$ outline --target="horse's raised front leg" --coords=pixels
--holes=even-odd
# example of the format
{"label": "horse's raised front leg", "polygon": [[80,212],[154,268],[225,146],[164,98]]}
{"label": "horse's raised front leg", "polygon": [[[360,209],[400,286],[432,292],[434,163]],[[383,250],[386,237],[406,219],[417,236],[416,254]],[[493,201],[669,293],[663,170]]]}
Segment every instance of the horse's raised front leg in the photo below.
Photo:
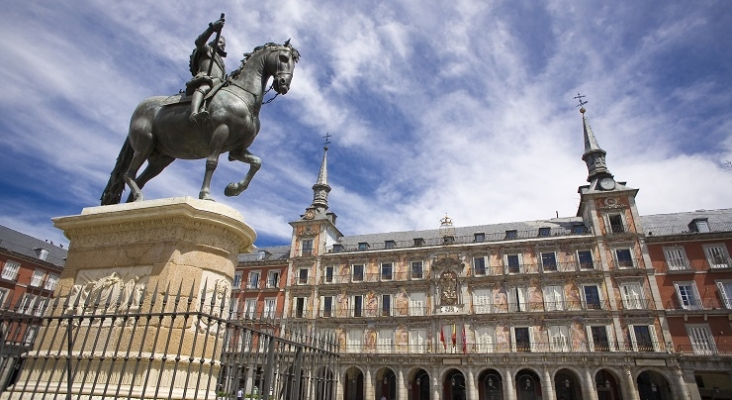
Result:
{"label": "horse's raised front leg", "polygon": [[248,172],[243,180],[235,183],[233,182],[228,184],[224,192],[226,196],[236,196],[242,193],[248,186],[251,180],[261,166],[261,159],[248,151],[248,149],[242,149],[238,150],[234,150],[229,153],[229,161],[237,160],[249,164],[250,167]]}
{"label": "horse's raised front leg", "polygon": [[224,144],[228,138],[229,130],[228,125],[222,124],[217,127],[214,131],[210,145],[209,155],[206,161],[206,169],[201,190],[199,194],[199,199],[214,201],[210,194],[210,186],[213,174],[218,164],[218,160]]}

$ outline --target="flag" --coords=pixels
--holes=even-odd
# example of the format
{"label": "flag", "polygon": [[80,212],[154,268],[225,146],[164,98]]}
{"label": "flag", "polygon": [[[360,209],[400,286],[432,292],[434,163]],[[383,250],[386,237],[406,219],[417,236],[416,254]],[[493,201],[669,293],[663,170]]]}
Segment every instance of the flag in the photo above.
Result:
{"label": "flag", "polygon": [[462,344],[462,350],[464,354],[467,354],[467,350],[466,331],[465,327],[463,324],[462,337],[461,336]]}
{"label": "flag", "polygon": [[453,349],[456,345],[456,326],[457,325],[453,324],[452,331],[452,343]]}
{"label": "flag", "polygon": [[443,345],[443,347],[446,351],[446,344],[444,334],[444,329],[442,326],[440,329],[440,339]]}

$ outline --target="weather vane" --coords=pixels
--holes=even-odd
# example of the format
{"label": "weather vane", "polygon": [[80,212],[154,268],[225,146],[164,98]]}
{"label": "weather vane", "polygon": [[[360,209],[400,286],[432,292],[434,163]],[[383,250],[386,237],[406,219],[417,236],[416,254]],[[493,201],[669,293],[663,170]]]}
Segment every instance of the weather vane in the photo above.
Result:
{"label": "weather vane", "polygon": [[585,109],[584,109],[583,105],[588,103],[588,101],[584,101],[581,99],[587,96],[581,95],[579,92],[578,95],[573,98],[576,99],[577,99],[579,103],[576,107],[580,107],[580,112],[583,113],[584,113]]}

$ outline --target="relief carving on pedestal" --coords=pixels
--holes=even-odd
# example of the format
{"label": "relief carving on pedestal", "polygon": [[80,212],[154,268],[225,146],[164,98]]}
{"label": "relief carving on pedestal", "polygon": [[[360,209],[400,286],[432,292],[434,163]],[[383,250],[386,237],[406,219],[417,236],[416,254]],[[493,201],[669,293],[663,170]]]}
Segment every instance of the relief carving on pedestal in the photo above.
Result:
{"label": "relief carving on pedestal", "polygon": [[73,312],[77,314],[92,313],[98,310],[111,312],[117,310],[138,309],[142,302],[146,285],[149,279],[150,267],[133,267],[121,272],[111,269],[83,270],[78,272],[75,282],[68,295],[67,312]]}

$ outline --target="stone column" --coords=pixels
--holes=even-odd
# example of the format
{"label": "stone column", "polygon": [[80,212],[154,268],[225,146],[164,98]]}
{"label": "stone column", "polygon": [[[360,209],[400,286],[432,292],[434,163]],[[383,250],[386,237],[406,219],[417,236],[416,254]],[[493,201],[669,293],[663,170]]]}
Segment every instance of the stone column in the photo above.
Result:
{"label": "stone column", "polygon": [[624,367],[624,384],[621,386],[624,387],[626,392],[623,398],[627,398],[630,400],[640,400],[638,391],[636,388],[636,386],[631,369],[628,367]]}
{"label": "stone column", "polygon": [[478,397],[478,392],[475,383],[475,378],[472,369],[470,369],[469,371],[468,369],[467,384],[467,400],[479,400]]}
{"label": "stone column", "polygon": [[405,383],[403,370],[401,368],[398,370],[397,395],[397,399],[400,400],[407,400],[408,395],[407,392],[407,387]]}
{"label": "stone column", "polygon": [[335,383],[335,398],[332,400],[336,400],[336,399],[340,400],[344,399],[344,387],[343,378],[346,374],[339,374]]}
{"label": "stone column", "polygon": [[430,398],[435,399],[441,399],[442,397],[442,385],[437,373],[435,373],[432,377],[433,396]]}
{"label": "stone column", "polygon": [[371,370],[366,368],[366,373],[364,383],[365,387],[364,388],[364,394],[365,400],[375,400],[375,385],[373,384]]}
{"label": "stone column", "polygon": [[[39,361],[24,368],[16,388],[26,388],[24,393],[3,392],[2,399],[42,396],[47,384],[63,399],[70,390],[71,396],[104,400],[120,397],[145,398],[162,397],[173,399],[215,399],[224,331],[215,318],[228,319],[228,304],[238,254],[249,251],[256,236],[238,211],[222,204],[185,197],[180,197],[107,206],[85,208],[80,215],[56,218],[54,222],[70,241],[66,265],[57,285],[55,296],[70,305],[52,310],[54,316],[74,316],[73,320],[50,321],[41,332],[31,355]],[[76,372],[69,383],[66,364],[55,364],[56,354],[63,360],[70,354],[72,369]],[[167,317],[144,317],[152,313],[169,313]],[[139,315],[137,322],[119,315]],[[146,361],[130,362],[126,354]],[[57,368],[44,368],[45,361]],[[204,317],[191,315],[200,310]],[[89,376],[82,371],[95,371]]]}
{"label": "stone column", "polygon": [[590,371],[589,368],[585,367],[583,376],[581,378],[582,382],[581,384],[583,396],[584,399],[593,400],[598,400],[598,396],[597,391],[596,384]]}
{"label": "stone column", "polygon": [[543,400],[555,400],[556,396],[555,389],[554,391],[553,383],[550,372],[549,372],[548,368],[543,369],[542,388]]}
{"label": "stone column", "polygon": [[505,370],[503,374],[503,388],[504,398],[507,400],[516,400],[516,396],[517,396],[516,392],[514,376],[511,370]]}

